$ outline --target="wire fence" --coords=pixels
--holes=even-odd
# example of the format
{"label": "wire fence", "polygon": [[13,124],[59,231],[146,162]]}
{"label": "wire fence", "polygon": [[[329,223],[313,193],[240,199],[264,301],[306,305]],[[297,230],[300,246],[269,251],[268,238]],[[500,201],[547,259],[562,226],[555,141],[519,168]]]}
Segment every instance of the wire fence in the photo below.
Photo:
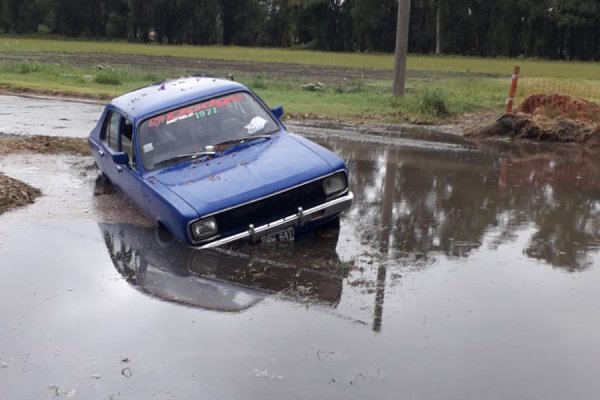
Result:
{"label": "wire fence", "polygon": [[571,78],[573,79],[540,77],[530,75],[525,71],[521,70],[519,76],[518,87],[515,98],[513,110],[533,114],[541,114],[551,117],[564,117],[596,124],[600,123],[600,77],[600,73],[598,80]]}

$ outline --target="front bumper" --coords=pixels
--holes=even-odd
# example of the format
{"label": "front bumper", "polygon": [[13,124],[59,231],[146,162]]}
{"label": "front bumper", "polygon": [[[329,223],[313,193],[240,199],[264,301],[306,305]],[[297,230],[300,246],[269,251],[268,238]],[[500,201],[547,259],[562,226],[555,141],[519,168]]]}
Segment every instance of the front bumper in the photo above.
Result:
{"label": "front bumper", "polygon": [[336,215],[350,207],[354,197],[352,191],[340,197],[304,211],[300,206],[297,213],[276,221],[257,227],[250,225],[246,231],[214,241],[198,247],[200,249],[206,249],[216,247],[236,241],[249,238],[254,241],[260,239],[260,237],[280,231],[290,227],[302,227],[307,223]]}

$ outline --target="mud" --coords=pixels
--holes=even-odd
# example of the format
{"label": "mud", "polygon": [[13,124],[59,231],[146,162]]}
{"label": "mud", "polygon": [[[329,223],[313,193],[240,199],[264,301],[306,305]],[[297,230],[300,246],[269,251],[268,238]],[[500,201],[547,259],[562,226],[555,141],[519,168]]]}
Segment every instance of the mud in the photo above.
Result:
{"label": "mud", "polygon": [[503,115],[493,123],[467,128],[465,136],[469,138],[483,138],[504,137],[517,140],[521,139],[532,140],[540,142],[575,143],[590,147],[600,147],[600,125],[598,125],[600,112],[600,105],[584,100],[556,94],[551,95],[533,95],[526,98],[519,107],[519,112]]}
{"label": "mud", "polygon": [[52,154],[64,154],[91,155],[87,141],[83,138],[75,138],[48,136],[7,136],[0,137],[0,155],[10,153],[29,153]]}
{"label": "mud", "polygon": [[[45,136],[5,136],[0,136],[0,156],[6,154],[17,154],[21,153],[28,154],[34,153],[45,154],[67,154],[90,155],[89,147],[85,139],[81,138],[68,138]],[[0,171],[0,214],[9,210],[32,203],[42,194],[40,190],[32,187],[24,183],[4,175]]]}
{"label": "mud", "polygon": [[3,399],[196,398],[200,392],[203,399],[394,399],[399,397],[419,399],[593,399],[600,389],[598,373],[600,319],[597,315],[600,279],[600,168],[598,152],[579,146],[494,142],[469,143],[462,138],[424,130],[337,132],[333,125],[323,130],[298,125],[305,133],[347,159],[356,203],[343,217],[339,228],[277,247],[243,245],[204,253],[160,238],[152,223],[118,193],[103,185],[88,156],[8,153],[0,157],[0,170],[44,192],[34,204],[0,215],[0,380]]}
{"label": "mud", "polygon": [[577,99],[569,96],[557,94],[551,94],[549,95],[532,95],[525,98],[519,107],[518,111],[522,113],[533,115],[539,115],[549,117],[558,116],[591,124],[600,122],[600,105],[583,99]]}
{"label": "mud", "polygon": [[534,116],[527,114],[519,113],[517,114],[506,114],[500,117],[497,121],[490,125],[479,128],[470,129],[466,132],[465,137],[472,138],[507,137],[513,139],[524,139],[542,142],[569,143],[574,143],[581,144],[588,147],[600,147],[600,127],[576,120],[569,119],[560,117],[556,118],[549,118],[541,116]]}
{"label": "mud", "polygon": [[17,180],[11,178],[0,173],[0,214],[11,209],[33,203],[37,197],[41,196],[41,191]]}

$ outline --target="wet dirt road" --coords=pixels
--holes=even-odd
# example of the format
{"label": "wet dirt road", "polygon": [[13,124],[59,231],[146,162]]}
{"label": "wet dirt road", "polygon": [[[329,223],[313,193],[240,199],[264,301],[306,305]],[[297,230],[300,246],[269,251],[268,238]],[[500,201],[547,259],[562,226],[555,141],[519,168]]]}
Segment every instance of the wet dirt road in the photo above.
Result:
{"label": "wet dirt road", "polygon": [[[600,279],[600,166],[597,155],[575,149],[519,145],[472,145],[452,137],[450,142],[428,132],[393,135],[363,132],[356,141],[343,131],[304,129],[305,133],[342,155],[349,163],[356,202],[342,220],[341,228],[278,247],[241,246],[225,251],[197,252],[177,244],[166,245],[158,240],[152,225],[118,194],[96,182],[97,174],[86,157],[10,155],[0,157],[0,171],[41,189],[45,194],[33,205],[0,216],[0,398],[165,399],[594,399],[599,391],[600,319],[597,313]],[[60,115],[51,104],[67,108],[70,114],[86,114],[89,104],[50,102],[42,107],[47,126],[60,125]]]}

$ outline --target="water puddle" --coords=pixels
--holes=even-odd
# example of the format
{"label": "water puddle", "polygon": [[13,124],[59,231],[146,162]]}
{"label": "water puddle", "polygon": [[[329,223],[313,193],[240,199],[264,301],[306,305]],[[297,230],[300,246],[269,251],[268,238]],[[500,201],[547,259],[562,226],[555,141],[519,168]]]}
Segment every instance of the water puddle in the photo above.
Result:
{"label": "water puddle", "polygon": [[95,125],[104,107],[96,102],[83,102],[79,100],[70,101],[66,100],[57,101],[56,99],[35,96],[31,97],[0,95],[0,133],[10,135],[36,135],[78,137],[86,137]]}
{"label": "water puddle", "polygon": [[597,154],[576,147],[472,143],[438,134],[433,142],[419,139],[421,134],[407,131],[405,136],[366,131],[358,141],[332,129],[305,133],[347,159],[355,202],[339,226],[285,245],[261,246],[240,245],[204,252],[161,239],[153,225],[119,194],[99,185],[86,157],[3,155],[0,162],[1,171],[42,189],[44,195],[35,205],[0,216],[0,378],[6,398],[34,397],[51,399],[56,393],[89,399],[128,397],[191,398],[201,390],[205,399],[284,398],[295,392],[297,398],[349,399],[406,397],[423,399],[592,398],[600,389],[597,383],[600,321],[596,314],[600,276],[600,166]]}

